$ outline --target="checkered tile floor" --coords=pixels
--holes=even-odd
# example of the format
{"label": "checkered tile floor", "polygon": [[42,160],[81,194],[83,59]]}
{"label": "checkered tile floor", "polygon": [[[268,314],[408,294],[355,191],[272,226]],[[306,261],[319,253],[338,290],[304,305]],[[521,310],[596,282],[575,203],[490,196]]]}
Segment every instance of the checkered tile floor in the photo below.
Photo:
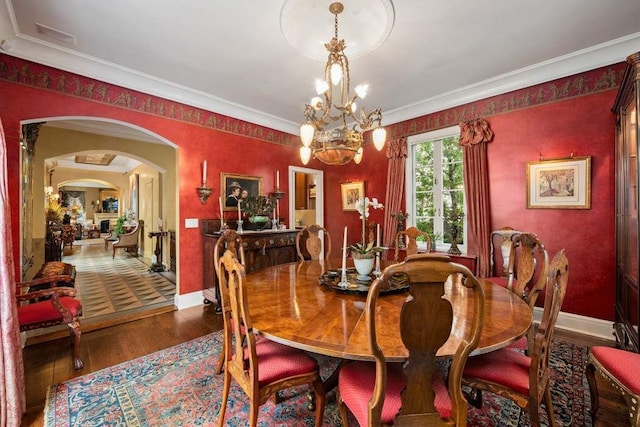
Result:
{"label": "checkered tile floor", "polygon": [[113,260],[111,248],[104,250],[104,239],[89,239],[75,242],[73,249],[66,246],[61,260],[75,265],[77,270],[76,285],[78,292],[78,297],[83,303],[83,319],[109,316],[134,310],[149,309],[173,305],[176,291],[176,286],[160,274],[148,272],[148,267],[141,260],[123,251],[117,251]]}

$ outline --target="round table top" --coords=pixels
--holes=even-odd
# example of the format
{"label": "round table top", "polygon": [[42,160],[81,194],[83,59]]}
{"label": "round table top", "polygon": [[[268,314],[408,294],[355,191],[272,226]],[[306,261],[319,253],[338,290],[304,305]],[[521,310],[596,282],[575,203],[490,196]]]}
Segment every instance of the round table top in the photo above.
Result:
{"label": "round table top", "polygon": [[[245,282],[248,294],[250,314],[254,329],[271,340],[312,352],[340,358],[358,360],[373,360],[368,346],[366,325],[364,313],[366,294],[341,292],[320,284],[318,279],[324,271],[341,268],[341,260],[309,261],[277,265],[247,274]],[[486,280],[481,279],[485,294],[485,319],[479,346],[471,354],[481,354],[504,347],[525,335],[532,322],[532,312],[527,304],[512,292]],[[377,328],[379,344],[388,361],[403,361],[408,355],[400,339],[399,326],[400,309],[409,294],[405,292],[381,295],[378,304],[388,318],[388,322],[378,322]],[[438,356],[447,357],[453,356],[461,335],[469,323],[464,319],[474,311],[471,300],[464,297],[463,293],[452,295],[452,286],[446,286],[445,297],[452,302],[454,310],[454,323],[451,337],[438,352]]]}

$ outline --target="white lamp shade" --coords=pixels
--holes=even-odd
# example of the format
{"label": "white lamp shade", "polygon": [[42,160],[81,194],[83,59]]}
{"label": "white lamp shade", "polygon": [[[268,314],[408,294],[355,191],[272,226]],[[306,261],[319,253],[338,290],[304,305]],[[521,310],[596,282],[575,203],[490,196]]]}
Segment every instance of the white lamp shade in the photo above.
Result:
{"label": "white lamp shade", "polygon": [[354,114],[357,110],[357,104],[354,102],[353,101],[350,105],[350,109],[352,114]]}
{"label": "white lamp shade", "polygon": [[315,86],[317,95],[320,95],[326,92],[329,88],[329,86],[327,82],[326,81],[317,79],[316,82]]}
{"label": "white lamp shade", "polygon": [[368,90],[368,84],[359,84],[361,85],[357,85],[355,89],[356,94],[359,98],[363,99],[366,97]]}
{"label": "white lamp shade", "polygon": [[308,123],[306,123],[300,126],[300,134],[302,142],[304,147],[309,147],[311,144],[313,140],[314,133],[314,129],[312,125]]}
{"label": "white lamp shade", "polygon": [[375,148],[380,152],[383,148],[385,144],[386,138],[386,131],[383,127],[379,127],[374,130],[372,135]]}
{"label": "white lamp shade", "polygon": [[333,63],[330,69],[331,81],[334,86],[339,84],[342,78],[343,74],[343,72],[341,64],[337,63]]}
{"label": "white lamp shade", "polygon": [[353,159],[356,164],[359,164],[361,161],[363,157],[363,149],[361,146],[357,151]]}
{"label": "white lamp shade", "polygon": [[304,147],[300,147],[300,157],[303,164],[306,165],[309,163],[311,156],[311,149],[312,148],[303,146]]}
{"label": "white lamp shade", "polygon": [[311,104],[310,104],[313,108],[317,110],[321,108],[322,108],[323,101],[322,100],[320,97],[316,96],[311,99]]}

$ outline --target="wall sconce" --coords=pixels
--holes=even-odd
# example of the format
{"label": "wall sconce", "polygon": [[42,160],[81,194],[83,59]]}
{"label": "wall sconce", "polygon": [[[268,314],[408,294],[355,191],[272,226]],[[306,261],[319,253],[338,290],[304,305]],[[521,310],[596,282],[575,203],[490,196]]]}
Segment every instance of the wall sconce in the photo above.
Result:
{"label": "wall sconce", "polygon": [[207,199],[208,199],[212,192],[211,188],[206,186],[207,166],[207,162],[205,159],[203,163],[202,185],[196,188],[197,192],[198,192],[199,198],[202,204],[206,204]]}

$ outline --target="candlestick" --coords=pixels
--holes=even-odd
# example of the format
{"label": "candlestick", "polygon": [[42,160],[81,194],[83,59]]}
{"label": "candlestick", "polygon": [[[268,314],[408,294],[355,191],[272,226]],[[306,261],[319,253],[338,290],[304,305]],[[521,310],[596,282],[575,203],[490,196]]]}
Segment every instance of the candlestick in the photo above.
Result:
{"label": "candlestick", "polygon": [[342,264],[341,281],[337,284],[341,288],[346,288],[350,285],[347,280],[346,265],[347,242],[347,227],[345,226],[344,230],[342,260]]}
{"label": "candlestick", "polygon": [[[381,252],[376,252],[375,266],[374,275],[377,277],[381,276],[380,263]],[[380,247],[380,224],[377,224],[376,231],[376,247]]]}
{"label": "candlestick", "polygon": [[238,199],[237,211],[238,209],[238,219],[241,219],[241,209],[240,202]]}
{"label": "candlestick", "polygon": [[206,185],[207,167],[207,160],[204,160],[203,165],[203,174],[202,179],[203,187],[205,183]]}
{"label": "candlestick", "polygon": [[276,171],[276,189],[279,189],[280,183],[279,176],[280,178],[279,171]]}
{"label": "candlestick", "polygon": [[221,219],[223,219],[223,206],[222,197],[219,197],[219,201],[220,213]]}

